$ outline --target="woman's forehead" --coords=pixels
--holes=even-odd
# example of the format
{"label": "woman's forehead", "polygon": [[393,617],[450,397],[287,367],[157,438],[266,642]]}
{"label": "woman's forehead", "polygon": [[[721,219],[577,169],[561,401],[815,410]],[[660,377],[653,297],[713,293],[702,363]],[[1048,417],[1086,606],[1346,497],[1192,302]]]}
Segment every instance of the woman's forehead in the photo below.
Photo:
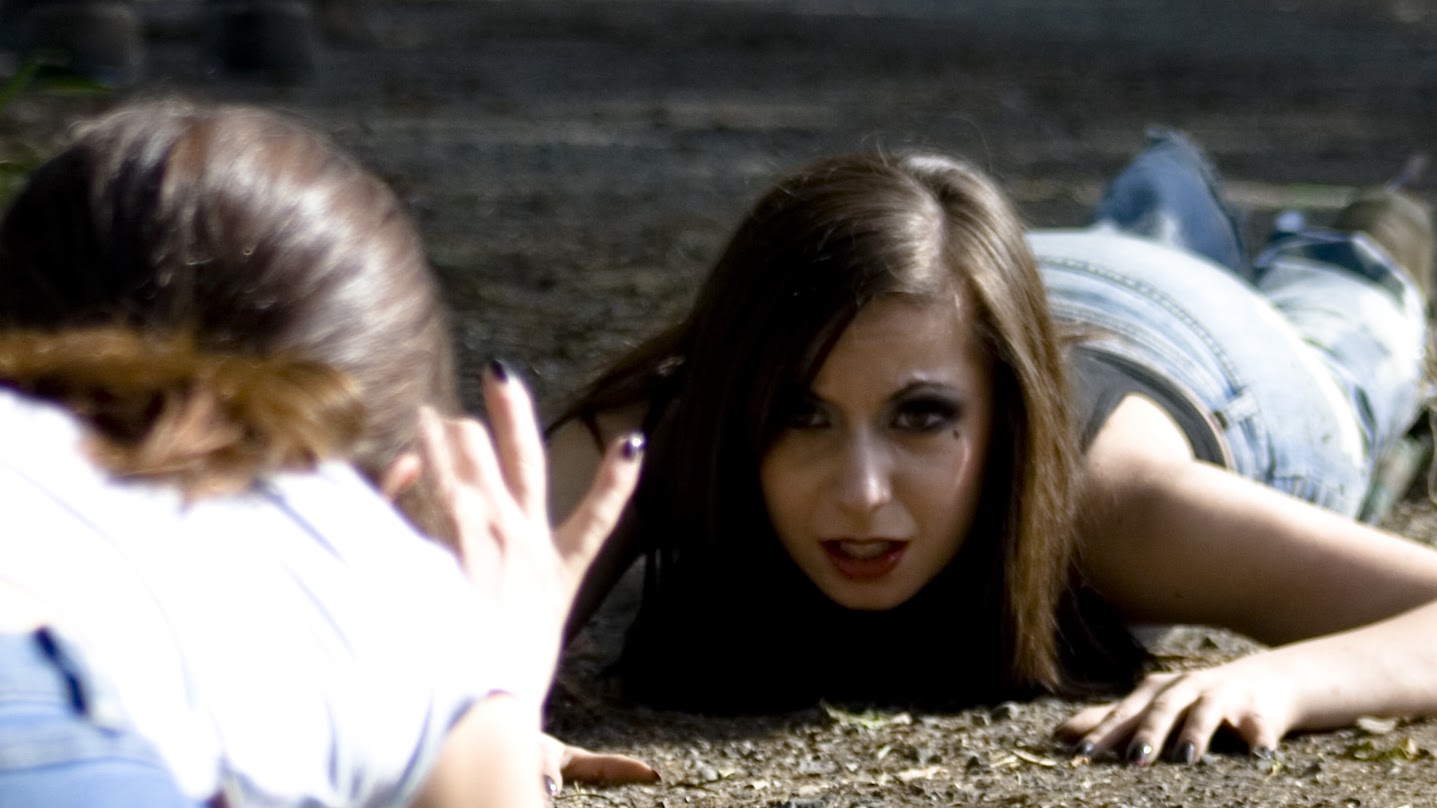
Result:
{"label": "woman's forehead", "polygon": [[948,301],[892,296],[878,299],[862,307],[843,331],[820,367],[814,379],[815,388],[845,383],[849,375],[862,374],[870,377],[903,376],[907,380],[928,378],[954,380],[971,376],[977,369],[987,364],[971,317],[965,315],[969,307],[962,300]]}

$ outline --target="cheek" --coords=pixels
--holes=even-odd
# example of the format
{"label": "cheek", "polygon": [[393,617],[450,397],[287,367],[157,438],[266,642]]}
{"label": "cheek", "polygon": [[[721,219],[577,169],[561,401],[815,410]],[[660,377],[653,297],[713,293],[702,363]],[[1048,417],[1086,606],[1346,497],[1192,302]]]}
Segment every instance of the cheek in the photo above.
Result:
{"label": "cheek", "polygon": [[931,529],[941,537],[949,539],[956,550],[967,535],[983,488],[986,454],[986,441],[975,441],[970,438],[956,438],[952,450],[940,458],[929,458],[913,474],[915,488],[921,491],[922,510]]}
{"label": "cheek", "polygon": [[803,567],[818,547],[812,540],[815,529],[815,513],[823,498],[822,474],[816,461],[808,451],[796,451],[794,446],[783,447],[782,441],[765,456],[759,467],[760,485],[768,518],[780,544],[791,558]]}
{"label": "cheek", "polygon": [[770,519],[780,538],[785,539],[791,525],[799,518],[798,514],[801,509],[801,497],[798,490],[802,487],[799,472],[794,463],[790,462],[789,454],[779,445],[770,450],[764,457],[759,466],[759,477],[764,504]]}

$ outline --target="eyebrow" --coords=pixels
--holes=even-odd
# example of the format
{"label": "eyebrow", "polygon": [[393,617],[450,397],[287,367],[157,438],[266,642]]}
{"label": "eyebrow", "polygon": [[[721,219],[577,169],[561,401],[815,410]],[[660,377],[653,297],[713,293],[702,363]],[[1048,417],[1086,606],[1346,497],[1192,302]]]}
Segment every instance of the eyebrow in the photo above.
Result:
{"label": "eyebrow", "polygon": [[[884,402],[901,401],[913,395],[935,394],[953,398],[961,405],[968,394],[962,388],[952,382],[929,380],[925,378],[916,378],[884,397]],[[803,401],[810,404],[832,404],[832,401],[820,394],[810,381],[808,387],[799,388],[798,393],[792,401]]]}
{"label": "eyebrow", "polygon": [[917,379],[909,382],[889,396],[890,400],[902,398],[918,393],[942,393],[960,397],[963,391],[956,385],[951,383],[924,379]]}
{"label": "eyebrow", "polygon": [[[916,379],[909,382],[886,397],[885,401],[897,401],[914,395],[929,394],[939,394],[961,400],[965,392],[958,386],[952,383],[925,379]],[[803,391],[799,399],[817,404],[831,404],[830,400],[818,393],[811,385]]]}

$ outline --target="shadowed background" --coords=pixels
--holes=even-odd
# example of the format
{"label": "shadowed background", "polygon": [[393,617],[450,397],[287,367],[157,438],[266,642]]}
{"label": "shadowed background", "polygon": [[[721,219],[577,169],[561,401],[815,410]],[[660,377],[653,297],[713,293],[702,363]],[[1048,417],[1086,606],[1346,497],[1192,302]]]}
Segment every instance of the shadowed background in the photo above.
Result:
{"label": "shadowed background", "polygon": [[[333,136],[393,184],[417,219],[456,312],[469,404],[478,406],[477,368],[494,355],[520,366],[549,412],[596,364],[678,314],[743,211],[780,170],[821,154],[859,149],[920,147],[961,152],[998,175],[1035,226],[1081,225],[1104,180],[1139,146],[1150,122],[1182,127],[1207,146],[1260,234],[1275,209],[1292,204],[1331,214],[1359,186],[1387,179],[1411,155],[1437,145],[1437,5],[1429,0],[846,0],[495,0],[368,3],[354,11],[358,32],[320,42],[313,76],[285,86],[206,75],[195,1],[139,0],[148,51],[143,81],[114,95],[23,88],[0,112],[0,164],[14,171],[44,156],[74,118],[128,97],[172,93],[271,105],[292,111]],[[558,728],[583,743],[650,756],[665,772],[664,786],[566,794],[560,804],[822,806],[970,804],[1041,805],[1432,805],[1437,729],[1428,722],[1312,736],[1287,745],[1282,762],[1255,766],[1241,756],[1222,756],[1197,769],[1072,768],[1045,733],[1071,707],[1050,700],[943,716],[886,715],[864,719],[820,710],[768,719],[709,721],[616,708],[571,679],[559,702]],[[1399,510],[1393,525],[1423,539],[1437,535],[1431,507],[1416,497]],[[1220,658],[1241,644],[1225,635],[1201,632],[1175,654],[1198,661]]]}

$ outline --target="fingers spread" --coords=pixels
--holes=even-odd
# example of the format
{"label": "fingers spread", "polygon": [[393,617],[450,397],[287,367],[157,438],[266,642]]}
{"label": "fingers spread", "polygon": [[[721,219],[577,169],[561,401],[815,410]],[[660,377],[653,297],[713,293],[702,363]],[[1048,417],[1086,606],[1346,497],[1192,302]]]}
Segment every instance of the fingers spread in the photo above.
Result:
{"label": "fingers spread", "polygon": [[1284,732],[1276,726],[1258,711],[1247,711],[1237,722],[1236,728],[1239,734],[1248,744],[1253,753],[1262,756],[1271,756],[1276,748]]}
{"label": "fingers spread", "polygon": [[428,407],[421,412],[420,445],[425,471],[433,482],[435,492],[451,530],[457,550],[467,569],[478,549],[476,543],[504,537],[503,531],[493,530],[494,522],[515,507],[504,492],[504,483],[487,429],[474,419],[444,419]]}
{"label": "fingers spread", "polygon": [[484,389],[485,402],[493,425],[499,462],[507,487],[524,512],[531,515],[547,513],[545,451],[532,400],[525,385],[501,361],[490,362],[485,380]]}
{"label": "fingers spread", "polygon": [[1076,754],[1087,756],[1108,750],[1121,751],[1130,762],[1141,765],[1155,762],[1165,747],[1170,747],[1173,761],[1194,764],[1208,752],[1214,735],[1225,725],[1235,730],[1256,754],[1270,756],[1288,730],[1294,725],[1292,690],[1286,677],[1267,675],[1267,662],[1259,654],[1223,666],[1180,673],[1149,674],[1127,697],[1115,704],[1085,708],[1063,723],[1055,732],[1060,738],[1077,739]]}
{"label": "fingers spread", "polygon": [[1195,763],[1207,753],[1213,737],[1226,720],[1225,712],[1217,699],[1205,698],[1199,700],[1188,710],[1187,717],[1180,732],[1174,754],[1175,761],[1185,763]]}
{"label": "fingers spread", "polygon": [[[1131,694],[1114,704],[1086,710],[1069,720],[1075,727],[1087,725],[1087,729],[1078,745],[1078,754],[1087,756],[1107,751],[1121,751],[1132,737],[1150,703],[1167,685],[1172,678],[1170,674],[1154,674],[1145,678]],[[1093,723],[1095,711],[1103,711],[1100,717]]]}
{"label": "fingers spread", "polygon": [[609,447],[588,492],[573,513],[555,533],[555,542],[577,582],[617,523],[638,480],[643,444],[641,436],[635,433],[621,438]]}
{"label": "fingers spread", "polygon": [[1195,696],[1180,677],[1173,680],[1152,699],[1141,713],[1134,729],[1126,751],[1127,762],[1142,766],[1149,765],[1156,761],[1173,730],[1193,703]]}
{"label": "fingers spread", "polygon": [[1076,743],[1101,723],[1113,709],[1115,703],[1106,703],[1085,708],[1076,713],[1061,724],[1054,730],[1054,735],[1061,741],[1069,743]]}
{"label": "fingers spread", "polygon": [[449,537],[455,545],[455,550],[459,552],[459,521],[453,504],[456,498],[457,485],[454,472],[454,453],[451,447],[446,427],[442,419],[432,408],[424,407],[420,410],[419,429],[419,448],[424,471],[430,478],[436,498],[444,505],[443,512],[448,528]]}

